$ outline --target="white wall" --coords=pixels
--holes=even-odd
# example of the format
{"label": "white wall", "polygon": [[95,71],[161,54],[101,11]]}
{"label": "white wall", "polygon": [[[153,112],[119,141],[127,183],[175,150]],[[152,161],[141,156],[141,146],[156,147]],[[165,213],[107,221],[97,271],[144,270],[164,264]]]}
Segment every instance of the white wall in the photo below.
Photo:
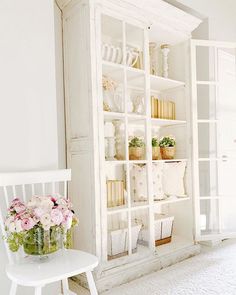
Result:
{"label": "white wall", "polygon": [[[60,79],[60,73],[56,75],[55,66],[55,58],[60,61],[60,50],[55,52],[55,26],[60,24],[59,12],[57,10],[57,20],[54,24],[54,5],[53,0],[0,0],[0,104],[0,172],[29,170],[48,169],[64,166],[65,160],[63,153],[64,134],[61,130],[64,123],[62,85],[56,85],[56,77]],[[1,289],[0,293],[5,295],[9,293],[9,282],[5,275],[4,268],[6,259],[1,239],[0,240],[0,283]],[[20,294],[24,295],[32,294],[32,290],[27,291],[23,289]],[[55,293],[48,289],[47,295]],[[57,36],[60,36],[60,30],[58,30]],[[60,63],[56,70],[61,68]]]}
{"label": "white wall", "polygon": [[236,9],[236,1],[234,0],[178,0],[176,1],[198,12],[204,16],[209,19],[209,39],[214,40],[229,41],[236,42],[236,19],[235,15]]}

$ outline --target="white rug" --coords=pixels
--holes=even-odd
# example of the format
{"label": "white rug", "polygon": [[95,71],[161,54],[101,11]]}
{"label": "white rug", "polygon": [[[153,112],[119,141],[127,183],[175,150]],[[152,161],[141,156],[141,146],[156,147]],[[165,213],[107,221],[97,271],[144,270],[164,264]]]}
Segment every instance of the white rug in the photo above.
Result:
{"label": "white rug", "polygon": [[184,261],[162,270],[143,277],[129,283],[113,289],[110,291],[103,293],[103,295],[209,295],[213,294],[228,295],[236,295],[236,241],[233,240],[222,242],[221,246]]}

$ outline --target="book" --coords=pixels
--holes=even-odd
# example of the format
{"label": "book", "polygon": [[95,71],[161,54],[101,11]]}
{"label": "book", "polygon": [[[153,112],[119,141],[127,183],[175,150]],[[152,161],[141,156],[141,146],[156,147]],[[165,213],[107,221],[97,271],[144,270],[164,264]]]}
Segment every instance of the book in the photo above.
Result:
{"label": "book", "polygon": [[172,110],[173,108],[172,113],[172,119],[175,120],[176,120],[176,111],[175,104],[176,103],[172,102]]}
{"label": "book", "polygon": [[158,98],[155,98],[155,118],[158,118],[158,108],[159,102]]}
{"label": "book", "polygon": [[168,119],[171,119],[169,120],[173,119],[173,105],[171,101],[168,101]]}
{"label": "book", "polygon": [[155,118],[155,114],[154,116],[155,110],[155,97],[153,96],[151,96],[151,117],[154,118]]}

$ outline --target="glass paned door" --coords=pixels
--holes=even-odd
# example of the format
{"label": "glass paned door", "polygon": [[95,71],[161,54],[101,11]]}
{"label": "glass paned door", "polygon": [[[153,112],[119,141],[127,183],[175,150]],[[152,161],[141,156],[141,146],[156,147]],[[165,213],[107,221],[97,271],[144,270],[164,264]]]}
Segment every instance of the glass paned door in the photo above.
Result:
{"label": "glass paned door", "polygon": [[236,204],[235,178],[236,172],[236,57],[236,43],[232,43],[201,40],[191,40],[191,63],[192,85],[192,126],[193,148],[193,168],[195,223],[195,236],[196,240],[208,240],[236,236],[236,220],[235,216]]}

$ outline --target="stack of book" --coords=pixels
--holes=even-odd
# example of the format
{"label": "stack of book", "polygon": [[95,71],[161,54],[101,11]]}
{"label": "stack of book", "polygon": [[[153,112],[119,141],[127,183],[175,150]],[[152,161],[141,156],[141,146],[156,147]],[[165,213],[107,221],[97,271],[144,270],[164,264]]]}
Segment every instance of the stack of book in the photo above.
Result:
{"label": "stack of book", "polygon": [[107,206],[108,208],[112,207],[121,206],[125,204],[124,195],[124,181],[122,180],[107,180]]}
{"label": "stack of book", "polygon": [[151,99],[151,117],[154,118],[158,118],[165,119],[174,120],[176,119],[175,108],[175,103],[171,101],[158,99],[157,97],[152,96]]}

